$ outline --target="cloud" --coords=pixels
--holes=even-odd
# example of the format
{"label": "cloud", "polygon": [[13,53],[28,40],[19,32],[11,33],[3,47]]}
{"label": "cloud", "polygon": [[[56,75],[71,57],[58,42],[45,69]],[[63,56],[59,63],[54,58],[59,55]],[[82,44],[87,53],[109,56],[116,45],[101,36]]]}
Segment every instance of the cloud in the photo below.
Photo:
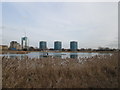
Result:
{"label": "cloud", "polygon": [[[3,8],[4,12],[3,13],[3,18],[4,24],[7,28],[4,32],[4,43],[8,43],[9,41],[14,39],[19,40],[23,34],[25,29],[30,40],[30,45],[37,46],[38,46],[38,42],[41,40],[45,40],[49,43],[48,47],[53,47],[53,41],[56,40],[61,40],[63,43],[63,47],[68,48],[69,46],[69,41],[72,40],[77,40],[79,43],[79,47],[86,47],[95,48],[99,46],[105,46],[109,44],[113,45],[111,44],[116,43],[113,41],[117,40],[117,36],[118,30],[118,26],[117,22],[118,18],[117,9],[117,3],[95,3],[91,2],[87,3],[60,3],[47,3],[44,2],[40,3],[4,3]],[[6,33],[10,33],[7,36]],[[11,34],[14,33],[14,35]]]}

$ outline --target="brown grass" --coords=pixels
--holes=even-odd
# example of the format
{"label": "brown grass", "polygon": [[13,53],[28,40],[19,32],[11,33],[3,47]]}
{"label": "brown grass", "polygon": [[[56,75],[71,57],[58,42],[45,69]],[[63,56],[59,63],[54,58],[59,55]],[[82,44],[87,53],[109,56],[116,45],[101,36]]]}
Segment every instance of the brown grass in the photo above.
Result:
{"label": "brown grass", "polygon": [[9,54],[7,53],[14,54],[26,54],[30,52],[31,51],[15,51],[7,50],[5,51],[1,51],[0,54]]}
{"label": "brown grass", "polygon": [[21,60],[18,58],[14,58],[2,57],[2,65],[3,73],[2,71],[3,77],[3,88],[117,88],[118,86],[118,54],[116,53],[111,56],[107,55],[101,56],[96,56],[89,58],[81,58],[82,61],[86,61],[85,60],[87,61],[83,63],[81,62],[77,59],[67,59],[55,58],[47,57],[49,58],[35,59],[31,59],[27,57],[23,57],[25,58]]}

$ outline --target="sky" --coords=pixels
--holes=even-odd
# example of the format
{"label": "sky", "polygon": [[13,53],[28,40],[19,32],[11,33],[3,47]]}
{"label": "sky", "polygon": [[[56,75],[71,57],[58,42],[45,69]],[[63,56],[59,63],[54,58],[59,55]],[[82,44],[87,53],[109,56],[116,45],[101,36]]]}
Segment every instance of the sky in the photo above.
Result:
{"label": "sky", "polygon": [[48,48],[53,48],[54,44],[54,41],[62,41],[62,44],[63,48],[68,48],[70,47],[69,42],[75,40],[73,41],[77,41],[79,45],[77,46],[80,48],[93,48],[104,47],[117,48],[118,44],[118,3],[116,2],[3,2],[0,6],[2,5],[2,16],[2,25],[0,28],[2,28],[2,44],[7,45],[9,45],[10,41],[14,40],[19,42],[20,44],[21,42],[21,37],[25,35],[25,31],[29,41],[29,46],[39,47],[39,41],[47,41],[47,44]]}

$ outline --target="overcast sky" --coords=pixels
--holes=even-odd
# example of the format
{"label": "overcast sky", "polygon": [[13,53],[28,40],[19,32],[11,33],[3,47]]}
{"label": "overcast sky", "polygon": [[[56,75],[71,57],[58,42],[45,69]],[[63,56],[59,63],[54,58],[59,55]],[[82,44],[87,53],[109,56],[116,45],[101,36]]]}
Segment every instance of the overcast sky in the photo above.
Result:
{"label": "overcast sky", "polygon": [[89,2],[85,3],[81,2],[55,2],[35,2],[20,2],[16,3],[14,2],[8,3],[3,2],[5,3],[2,3],[2,17],[3,31],[2,35],[3,39],[2,43],[5,44],[9,45],[9,41],[15,40],[21,43],[21,37],[25,35],[26,31],[26,35],[29,39],[29,45],[32,46],[38,47],[39,41],[43,41],[41,40],[47,41],[48,47],[48,48],[52,48],[54,45],[53,46],[54,41],[58,40],[62,41],[64,49],[65,48],[69,48],[69,42],[73,40],[78,41],[79,45],[79,48],[89,48],[106,47],[117,48],[118,38],[118,3],[116,2],[105,2],[101,3],[93,2]]}

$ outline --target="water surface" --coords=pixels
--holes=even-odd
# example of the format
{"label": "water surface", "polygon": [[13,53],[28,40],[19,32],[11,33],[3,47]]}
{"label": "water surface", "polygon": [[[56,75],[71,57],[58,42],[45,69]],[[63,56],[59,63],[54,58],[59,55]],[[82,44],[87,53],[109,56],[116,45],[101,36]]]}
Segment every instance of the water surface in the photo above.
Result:
{"label": "water surface", "polygon": [[12,57],[10,58],[14,57],[12,58],[16,57],[23,58],[21,57],[27,56],[29,58],[39,58],[52,57],[58,57],[63,59],[66,58],[85,58],[86,56],[86,58],[95,56],[96,55],[113,55],[110,53],[81,53],[83,52],[75,53],[61,52],[62,53],[50,52],[47,53],[43,52],[31,52],[27,54],[0,54],[0,56],[8,56],[9,58]]}

